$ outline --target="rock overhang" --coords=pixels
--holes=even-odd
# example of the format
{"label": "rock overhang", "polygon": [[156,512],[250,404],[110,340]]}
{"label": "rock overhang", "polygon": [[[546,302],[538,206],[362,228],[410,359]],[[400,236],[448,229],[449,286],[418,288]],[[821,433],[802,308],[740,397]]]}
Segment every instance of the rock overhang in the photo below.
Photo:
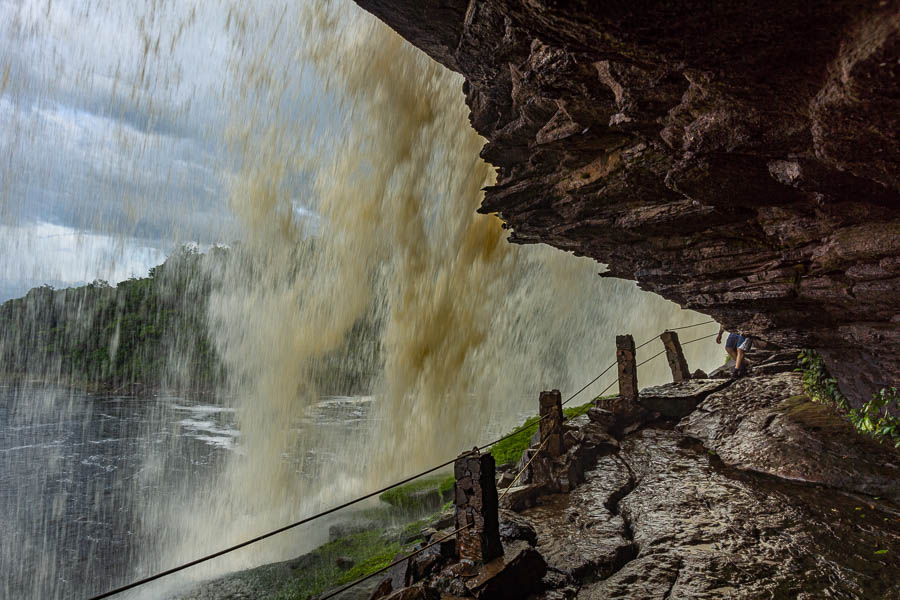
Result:
{"label": "rock overhang", "polygon": [[510,1],[356,0],[442,64],[462,73],[472,126],[488,140],[481,156],[499,168],[497,184],[487,189],[482,211],[498,213],[512,230],[511,242],[549,244],[608,264],[605,275],[636,280],[641,287],[776,344],[819,348],[851,399],[858,403],[880,386],[900,384],[900,126],[900,1],[834,2],[825,7],[806,3],[722,2],[625,3],[535,0],[526,3]]}

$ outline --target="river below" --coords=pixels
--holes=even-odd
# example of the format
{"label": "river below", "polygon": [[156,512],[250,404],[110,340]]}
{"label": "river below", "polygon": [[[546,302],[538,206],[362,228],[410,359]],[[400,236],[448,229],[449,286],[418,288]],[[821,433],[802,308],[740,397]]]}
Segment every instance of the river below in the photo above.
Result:
{"label": "river below", "polygon": [[[161,548],[165,531],[146,517],[167,510],[167,501],[186,487],[213,495],[228,457],[241,451],[241,437],[234,409],[213,402],[197,403],[176,396],[138,397],[95,396],[61,388],[0,386],[0,574],[0,597],[12,599],[84,599],[146,575],[146,552]],[[328,430],[340,430],[342,441],[363,430],[373,399],[331,397],[315,405],[294,425],[298,436],[315,426],[316,435],[328,440]],[[287,457],[313,465],[334,459],[335,454],[323,446],[315,456]]]}

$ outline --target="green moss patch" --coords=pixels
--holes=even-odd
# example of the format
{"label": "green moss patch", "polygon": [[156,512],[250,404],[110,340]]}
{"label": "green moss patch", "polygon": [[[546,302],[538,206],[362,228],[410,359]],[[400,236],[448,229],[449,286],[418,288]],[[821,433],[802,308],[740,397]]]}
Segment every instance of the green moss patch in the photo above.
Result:
{"label": "green moss patch", "polygon": [[389,490],[378,496],[381,500],[395,507],[410,511],[421,510],[432,510],[436,509],[449,500],[452,493],[455,478],[451,475],[439,475],[421,478],[404,485]]}
{"label": "green moss patch", "polygon": [[[288,577],[281,576],[281,581],[275,593],[270,597],[279,600],[306,600],[327,590],[356,580],[389,565],[398,553],[409,550],[419,540],[406,544],[385,538],[380,531],[373,530],[347,536],[321,546],[302,558],[302,564]],[[337,560],[340,556],[351,559],[355,565],[345,571],[337,566]]]}
{"label": "green moss patch", "polygon": [[[531,438],[538,429],[539,417],[535,416],[529,418],[520,426],[513,430],[513,435],[492,446],[490,451],[498,465],[517,463],[528,446]],[[564,416],[570,420],[578,417],[586,413],[600,397],[576,407],[564,408]]]}
{"label": "green moss patch", "polygon": [[530,439],[537,429],[539,418],[535,416],[529,418],[520,426],[513,431],[511,436],[499,442],[492,446],[490,452],[498,465],[518,462],[526,448],[528,447]]}

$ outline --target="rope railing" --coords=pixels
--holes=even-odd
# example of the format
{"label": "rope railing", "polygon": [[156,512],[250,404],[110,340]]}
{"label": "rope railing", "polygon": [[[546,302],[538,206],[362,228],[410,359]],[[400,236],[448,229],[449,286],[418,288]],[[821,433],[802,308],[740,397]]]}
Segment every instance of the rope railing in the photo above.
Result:
{"label": "rope railing", "polygon": [[[460,531],[472,525],[468,525],[453,531],[442,538],[396,561],[325,596],[323,596],[318,600],[327,600],[334,597],[411,558],[432,546],[451,537]],[[535,452],[499,497],[498,501],[502,499],[516,483],[545,446],[548,440],[544,440]],[[590,382],[581,388],[566,400],[563,405],[569,402],[595,382],[618,363],[614,362]],[[636,368],[649,362],[665,353],[665,349],[638,364]],[[682,343],[682,346],[697,342],[718,335],[712,334]],[[716,322],[709,321],[703,323],[666,330],[671,331],[690,328]],[[520,434],[524,430],[516,430],[491,444],[495,444],[514,435]],[[614,380],[597,395],[601,396],[618,382]],[[645,346],[659,337],[655,336],[637,348]],[[544,416],[531,426],[537,425],[549,416]]]}
{"label": "rope railing", "polygon": [[[138,587],[240,549],[321,518],[354,505],[451,465],[460,458],[480,452],[512,437],[521,434],[523,430],[517,429],[499,438],[463,453],[454,458],[396,482],[305,518],[212,553],[89,598],[88,600],[101,600]],[[443,540],[439,540],[400,560],[355,582],[320,600],[325,600],[370,578],[411,557]],[[592,380],[566,399],[561,405],[566,404],[582,393],[618,364],[614,361]],[[636,350],[650,344],[666,331],[677,331],[715,323],[715,319],[700,323],[667,329],[636,347]],[[717,334],[712,334],[681,343],[682,346],[708,339]],[[664,350],[637,364],[638,368],[665,353]],[[505,494],[515,483],[531,462],[530,460],[503,493]],[[596,395],[601,396],[616,384],[618,380],[614,380]],[[531,460],[544,448],[542,444]],[[540,418],[537,423],[541,422],[546,416]],[[455,535],[459,530],[446,536]]]}
{"label": "rope railing", "polygon": [[[675,331],[693,328],[713,323],[717,323],[714,319],[704,322],[690,325],[667,329],[650,338],[636,347],[635,351],[648,345],[654,341],[658,340],[660,335],[668,331]],[[562,403],[564,405],[573,399],[597,381],[610,370],[617,365],[617,362],[612,362],[601,374],[597,376]],[[636,365],[636,368],[641,366],[660,356],[665,353],[665,349]],[[682,346],[715,336],[716,334],[706,336],[685,342],[681,344]],[[596,395],[602,395],[612,387],[616,382],[615,380]]]}

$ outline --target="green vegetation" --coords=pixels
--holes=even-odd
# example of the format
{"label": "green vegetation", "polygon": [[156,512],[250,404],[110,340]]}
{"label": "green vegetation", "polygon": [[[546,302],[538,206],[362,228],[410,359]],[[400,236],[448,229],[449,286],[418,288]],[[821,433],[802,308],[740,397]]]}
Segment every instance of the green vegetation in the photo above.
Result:
{"label": "green vegetation", "polygon": [[873,395],[873,399],[863,405],[858,409],[851,409],[847,400],[839,390],[836,379],[829,374],[825,366],[823,358],[813,350],[804,350],[799,355],[801,375],[805,392],[813,401],[829,405],[847,415],[850,421],[859,432],[871,436],[879,441],[891,443],[900,449],[900,418],[894,416],[888,411],[892,408],[900,410],[900,401],[896,387],[884,388]]}
{"label": "green vegetation", "polygon": [[[34,379],[67,385],[113,389],[128,384],[159,385],[163,382],[174,387],[207,386],[220,375],[220,364],[207,334],[205,306],[213,284],[202,262],[220,260],[226,251],[221,248],[203,256],[191,247],[183,247],[164,263],[151,269],[147,278],[132,278],[113,287],[101,279],[82,287],[55,290],[48,285],[33,289],[23,298],[8,301],[0,307],[0,374],[10,378]],[[177,369],[170,369],[172,356],[179,357]]]}
{"label": "green vegetation", "polygon": [[798,369],[801,373],[804,390],[811,400],[832,406],[845,414],[849,409],[849,404],[838,388],[837,380],[828,373],[822,356],[813,350],[802,350],[798,357],[801,365]]}
{"label": "green vegetation", "polygon": [[[306,600],[336,586],[344,585],[389,565],[397,554],[408,549],[420,540],[406,544],[386,538],[379,530],[371,530],[344,537],[319,547],[306,556],[303,567],[296,570],[296,576],[281,582],[280,589],[273,597],[279,600]],[[354,563],[350,569],[343,569],[337,565],[339,557],[349,559]]]}
{"label": "green vegetation", "polygon": [[438,506],[449,500],[452,494],[455,476],[451,475],[439,475],[421,478],[409,483],[384,492],[378,497],[383,501],[393,506],[406,510],[419,510],[426,509],[432,506]]}
{"label": "green vegetation", "polygon": [[[454,476],[450,474],[425,477],[382,493],[379,498],[390,505],[407,510],[419,510],[427,507],[439,497],[442,502],[451,500],[454,481]],[[497,465],[501,465],[518,462],[537,428],[539,416],[529,418],[521,425],[513,430],[511,436],[492,446],[490,451]],[[593,400],[582,405],[564,409],[564,414],[567,419],[572,419],[585,414],[594,404]]]}
{"label": "green vegetation", "polygon": [[[522,425],[513,430],[513,435],[492,446],[490,451],[498,465],[517,463],[528,446],[532,436],[538,428],[539,416],[529,417]],[[564,414],[567,419],[573,419],[586,413],[594,404],[596,399],[582,405],[564,409]]]}
{"label": "green vegetation", "polygon": [[521,425],[514,429],[511,436],[493,445],[490,451],[495,460],[498,465],[502,465],[512,463],[517,463],[525,450],[529,445],[530,439],[538,427],[539,416],[529,418]]}
{"label": "green vegetation", "polygon": [[[276,590],[271,597],[280,600],[307,600],[327,590],[350,583],[388,566],[398,554],[411,552],[414,546],[423,540],[421,530],[440,516],[438,512],[426,518],[407,523],[400,531],[391,535],[379,529],[373,529],[349,535],[322,545],[300,559],[301,563],[291,568],[290,576],[285,577],[284,572],[274,572],[265,566],[257,570],[259,574],[254,577],[256,586],[262,589]],[[350,568],[338,566],[338,559],[348,559],[352,564]]]}
{"label": "green vegetation", "polygon": [[[24,297],[0,304],[0,379],[21,380],[113,391],[129,386],[147,391],[164,387],[185,390],[210,390],[226,376],[209,331],[207,309],[212,295],[225,290],[222,274],[233,250],[214,246],[206,255],[185,245],[143,278],[132,278],[113,286],[100,279],[84,286],[57,290],[48,285],[33,289]],[[349,394],[370,392],[371,382],[380,368],[380,323],[374,303],[348,332],[343,345],[319,359],[311,374],[322,393]]]}
{"label": "green vegetation", "polygon": [[900,409],[900,399],[896,388],[892,387],[882,389],[873,395],[873,399],[863,405],[859,410],[855,409],[850,410],[849,417],[851,422],[859,431],[869,435],[881,441],[892,443],[895,447],[900,448],[900,418],[894,416],[888,412],[888,408]]}

